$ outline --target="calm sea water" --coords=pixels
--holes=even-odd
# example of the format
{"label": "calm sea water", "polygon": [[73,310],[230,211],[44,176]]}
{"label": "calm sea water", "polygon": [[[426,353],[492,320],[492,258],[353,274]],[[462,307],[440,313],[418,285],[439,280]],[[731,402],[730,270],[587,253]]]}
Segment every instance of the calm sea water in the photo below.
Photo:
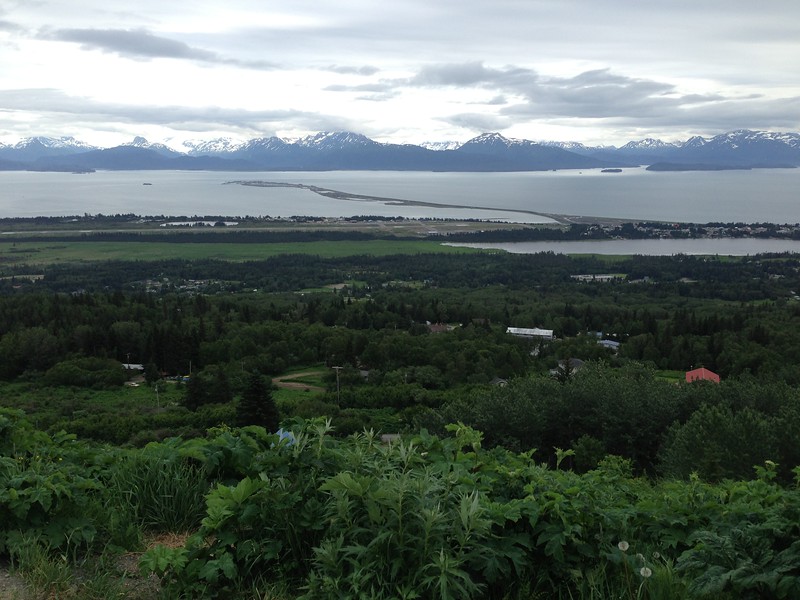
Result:
{"label": "calm sea water", "polygon": [[[714,221],[800,223],[800,169],[769,169],[746,171],[655,173],[639,169],[627,169],[618,174],[604,174],[596,170],[518,173],[339,172],[280,172],[246,173],[167,171],[99,172],[88,174],[15,172],[0,172],[0,217],[133,213],[141,215],[328,216],[374,215],[416,217],[497,219],[525,222],[544,222],[548,219],[525,212],[704,223]],[[232,180],[261,180],[310,184],[356,194],[377,196],[441,205],[437,207],[325,198],[306,190],[225,185]]]}

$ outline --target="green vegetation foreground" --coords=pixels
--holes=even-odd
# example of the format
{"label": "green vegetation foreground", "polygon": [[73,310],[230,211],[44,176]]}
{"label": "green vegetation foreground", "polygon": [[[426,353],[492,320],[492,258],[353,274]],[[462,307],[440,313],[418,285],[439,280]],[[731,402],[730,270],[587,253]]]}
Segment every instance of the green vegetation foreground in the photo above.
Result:
{"label": "green vegetation foreground", "polygon": [[[0,408],[0,558],[19,568],[42,596],[64,598],[152,598],[133,594],[115,561],[146,549],[152,536],[180,532],[182,542],[148,549],[141,562],[159,581],[165,598],[661,598],[798,598],[798,469],[800,354],[800,261],[794,256],[749,257],[732,260],[680,257],[603,260],[586,257],[435,254],[328,257],[295,254],[248,262],[213,260],[108,261],[42,265],[5,263],[0,289],[0,393],[3,406],[24,408],[27,414]],[[659,378],[656,368],[680,372],[700,363],[722,375],[722,384],[677,384]],[[272,392],[263,378],[299,369],[328,374],[303,377],[309,388],[276,392],[274,406],[265,404]],[[551,328],[557,339],[542,343],[506,334],[507,326]],[[140,363],[145,371],[133,381],[122,363]],[[559,366],[570,359],[586,360],[579,372]],[[616,351],[597,344],[602,335],[620,344]],[[380,443],[380,433],[401,433],[399,441]],[[290,435],[274,435],[278,417]]]}
{"label": "green vegetation foreground", "polygon": [[[154,546],[141,557],[141,566],[161,579],[163,597],[172,598],[508,598],[797,598],[800,580],[800,469],[791,488],[776,485],[774,463],[756,467],[754,480],[705,484],[696,479],[655,483],[631,475],[629,462],[612,456],[584,475],[536,464],[535,454],[482,449],[480,432],[460,424],[448,426],[449,437],[439,438],[423,432],[386,444],[370,432],[336,440],[323,420],[292,422],[284,434],[269,434],[259,426],[211,429],[205,437],[186,441],[175,439],[134,451],[88,445],[67,435],[49,436],[32,428],[17,411],[0,411],[0,552],[27,572],[56,573],[63,560],[88,570],[91,564],[111,564],[90,558],[141,548],[144,531],[192,531],[183,546]],[[97,575],[40,581],[50,594],[60,598],[125,597],[124,590]],[[558,467],[569,451],[559,452]]]}

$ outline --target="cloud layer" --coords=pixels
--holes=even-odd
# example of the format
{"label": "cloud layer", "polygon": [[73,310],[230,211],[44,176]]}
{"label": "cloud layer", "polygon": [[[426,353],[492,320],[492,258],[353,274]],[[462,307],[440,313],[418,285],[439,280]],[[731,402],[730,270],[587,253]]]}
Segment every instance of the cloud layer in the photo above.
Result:
{"label": "cloud layer", "polygon": [[143,0],[134,8],[120,10],[98,0],[40,1],[0,7],[0,140],[27,135],[124,136],[179,137],[183,134],[298,135],[325,129],[349,128],[386,141],[464,140],[482,131],[497,130],[514,137],[617,143],[648,136],[677,139],[741,128],[800,130],[800,2],[776,0],[769,11],[739,0],[660,3],[517,0],[444,0],[434,3],[421,0],[348,0],[344,2],[301,0],[279,7],[235,0],[223,4],[204,0],[176,7],[162,1]]}

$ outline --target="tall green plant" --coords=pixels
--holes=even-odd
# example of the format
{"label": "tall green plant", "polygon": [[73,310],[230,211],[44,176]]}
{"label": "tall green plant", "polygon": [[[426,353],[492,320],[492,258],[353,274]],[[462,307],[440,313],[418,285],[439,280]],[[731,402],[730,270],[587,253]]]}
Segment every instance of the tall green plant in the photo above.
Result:
{"label": "tall green plant", "polygon": [[182,457],[170,447],[153,444],[144,449],[132,452],[119,461],[112,471],[109,483],[110,497],[116,503],[115,510],[126,514],[142,528],[161,531],[181,532],[193,529],[200,523],[205,507],[204,495],[210,487],[201,466]]}

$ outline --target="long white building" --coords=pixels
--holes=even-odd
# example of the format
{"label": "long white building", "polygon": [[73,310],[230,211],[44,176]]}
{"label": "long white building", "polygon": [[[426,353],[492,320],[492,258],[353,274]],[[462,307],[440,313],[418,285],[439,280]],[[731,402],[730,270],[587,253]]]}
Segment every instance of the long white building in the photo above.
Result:
{"label": "long white building", "polygon": [[552,329],[529,328],[507,327],[507,333],[515,336],[527,339],[539,339],[550,340],[554,339],[554,333]]}

